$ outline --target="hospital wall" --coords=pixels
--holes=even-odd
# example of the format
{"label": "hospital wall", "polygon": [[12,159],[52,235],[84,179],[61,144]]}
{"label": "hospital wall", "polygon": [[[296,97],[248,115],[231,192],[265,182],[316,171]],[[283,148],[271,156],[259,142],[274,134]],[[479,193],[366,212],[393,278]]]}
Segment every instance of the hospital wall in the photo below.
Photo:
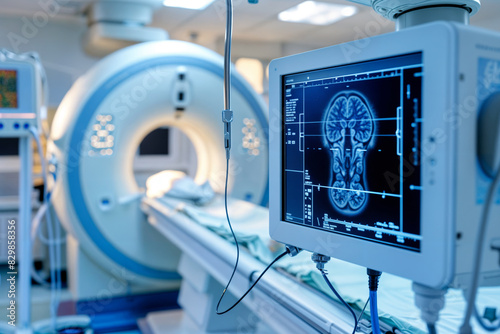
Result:
{"label": "hospital wall", "polygon": [[4,48],[17,53],[32,51],[38,52],[46,69],[50,88],[50,94],[49,103],[50,107],[57,107],[66,93],[77,78],[85,73],[98,59],[86,55],[83,50],[81,41],[87,27],[85,18],[67,18],[54,20],[46,13],[41,11],[35,14],[0,16],[0,48]]}

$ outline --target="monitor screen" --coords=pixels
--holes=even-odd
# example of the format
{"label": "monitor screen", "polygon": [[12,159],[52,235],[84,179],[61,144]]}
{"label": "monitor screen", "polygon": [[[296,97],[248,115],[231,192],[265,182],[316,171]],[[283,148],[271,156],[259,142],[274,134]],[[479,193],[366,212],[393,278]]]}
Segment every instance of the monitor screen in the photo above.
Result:
{"label": "monitor screen", "polygon": [[282,78],[282,181],[282,221],[342,235],[420,252],[421,248],[420,205],[421,198],[420,161],[422,86],[422,52],[285,75]]}
{"label": "monitor screen", "polygon": [[11,108],[15,109],[18,108],[18,99],[17,76],[17,71],[13,70],[0,70],[0,108]]}

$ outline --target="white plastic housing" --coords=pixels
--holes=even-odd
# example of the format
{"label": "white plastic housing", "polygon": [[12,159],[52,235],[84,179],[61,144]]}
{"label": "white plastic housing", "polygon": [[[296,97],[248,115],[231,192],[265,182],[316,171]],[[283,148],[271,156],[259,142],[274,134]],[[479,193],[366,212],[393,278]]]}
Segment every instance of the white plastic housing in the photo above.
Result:
{"label": "white plastic housing", "polygon": [[[57,178],[53,194],[53,202],[60,220],[88,257],[106,272],[112,275],[124,272],[126,277],[134,277],[131,283],[158,282],[178,278],[176,273],[179,251],[167,241],[148,223],[140,208],[140,201],[145,192],[136,185],[133,173],[134,156],[143,138],[158,127],[167,126],[178,128],[186,134],[194,145],[198,160],[196,179],[200,184],[208,180],[216,191],[223,191],[226,166],[221,116],[223,105],[223,60],[221,56],[207,49],[190,43],[177,41],[166,41],[140,44],[121,50],[104,59],[78,80],[65,97],[55,116],[48,152]],[[239,74],[233,73],[233,104],[235,111],[233,142],[229,179],[229,190],[232,196],[266,205],[268,156],[266,134],[267,116],[263,102]],[[250,151],[243,146],[245,136],[244,129],[260,140],[259,152]],[[179,106],[174,90],[183,88],[185,102]]]}
{"label": "white plastic housing", "polygon": [[[439,288],[451,285],[460,287],[468,282],[472,266],[477,227],[483,207],[485,194],[490,181],[482,172],[477,159],[477,117],[481,101],[480,91],[487,89],[489,94],[500,90],[500,73],[494,69],[500,68],[500,39],[498,34],[466,26],[447,23],[432,23],[364,40],[356,41],[272,61],[270,68],[270,122],[272,126],[270,137],[270,235],[277,241],[374,269],[404,277],[426,286]],[[283,221],[281,172],[282,164],[282,79],[283,75],[413,53],[423,52],[422,111],[422,140],[419,144],[422,150],[421,167],[421,204],[420,208],[421,252],[415,252],[378,243]],[[500,226],[491,220],[487,231],[488,241],[483,245],[484,255],[482,266],[482,284],[500,284],[500,269],[498,265],[498,252],[490,249],[491,240],[500,237]],[[500,196],[498,193],[492,208],[491,217],[500,217]]]}

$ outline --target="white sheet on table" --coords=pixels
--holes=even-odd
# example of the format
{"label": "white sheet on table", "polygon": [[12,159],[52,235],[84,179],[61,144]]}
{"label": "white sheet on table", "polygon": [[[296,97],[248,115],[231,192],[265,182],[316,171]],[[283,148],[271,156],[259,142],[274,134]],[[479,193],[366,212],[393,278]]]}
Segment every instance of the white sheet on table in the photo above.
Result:
{"label": "white sheet on table", "polygon": [[[268,228],[268,209],[247,202],[229,199],[229,215],[239,243],[245,246],[253,256],[265,263],[269,263],[275,256],[283,250],[283,246],[276,243],[269,237]],[[380,280],[378,296],[379,317],[407,333],[426,333],[426,325],[420,320],[419,311],[414,304],[413,293],[411,289],[411,281],[388,274],[383,274]],[[362,308],[368,296],[366,269],[350,263],[332,259],[325,267],[333,284],[338,288],[338,292],[352,305]],[[223,196],[217,196],[203,207],[187,202],[176,208],[195,221],[213,231],[233,243],[233,239],[227,223]],[[301,280],[335,299],[332,293],[310,259],[310,253],[304,252],[293,258],[286,258],[275,264]],[[451,289],[446,296],[446,306],[441,312],[437,328],[439,333],[457,333],[462,320],[465,304],[461,291]],[[477,304],[481,311],[485,306],[500,307],[500,287],[493,288],[481,288]],[[477,326],[473,320],[475,334],[487,333]],[[166,203],[170,201],[168,193],[160,199]],[[176,186],[182,186],[183,182],[179,182]],[[193,193],[191,187],[189,191]]]}

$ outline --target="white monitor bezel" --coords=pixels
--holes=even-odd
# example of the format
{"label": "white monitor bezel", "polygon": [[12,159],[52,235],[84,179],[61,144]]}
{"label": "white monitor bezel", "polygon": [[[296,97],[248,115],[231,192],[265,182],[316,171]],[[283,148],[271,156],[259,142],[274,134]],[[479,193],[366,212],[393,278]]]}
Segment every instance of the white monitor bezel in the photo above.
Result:
{"label": "white monitor bezel", "polygon": [[[444,111],[453,110],[456,99],[456,85],[449,84],[456,81],[456,34],[452,25],[443,23],[434,23],[402,31],[343,44],[274,60],[270,66],[270,236],[277,241],[381,271],[391,273],[431,287],[444,287],[449,284],[454,275],[454,246],[455,230],[453,212],[454,195],[453,182],[455,171],[453,163],[455,155],[455,139],[450,125],[443,116]],[[423,189],[421,200],[421,252],[416,252],[328,232],[282,221],[281,175],[282,138],[281,133],[282,97],[281,87],[283,75],[408,54],[422,51],[423,65],[422,115],[424,119],[422,130],[422,159],[421,182]]]}

